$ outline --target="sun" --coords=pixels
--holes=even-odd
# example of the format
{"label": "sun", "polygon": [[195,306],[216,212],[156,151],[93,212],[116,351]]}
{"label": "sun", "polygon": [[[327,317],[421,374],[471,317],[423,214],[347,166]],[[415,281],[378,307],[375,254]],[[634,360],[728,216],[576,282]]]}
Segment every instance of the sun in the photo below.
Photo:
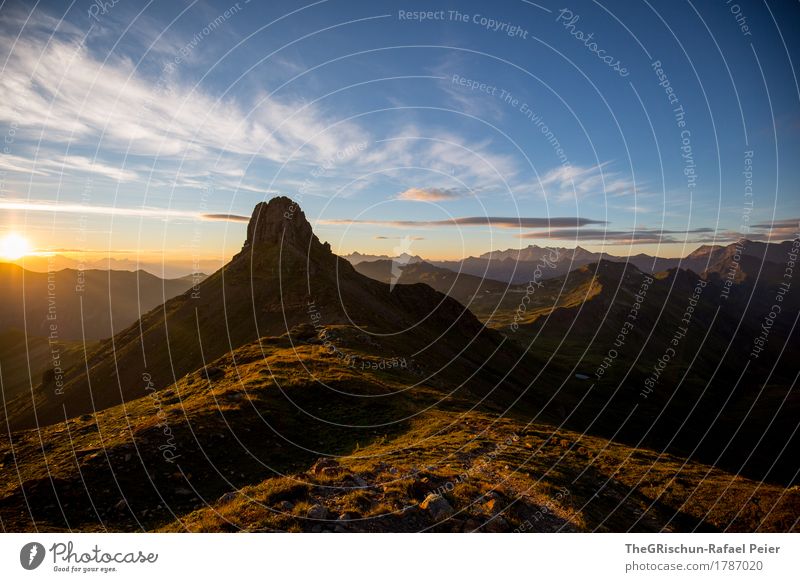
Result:
{"label": "sun", "polygon": [[16,260],[28,254],[31,249],[29,242],[23,237],[14,233],[10,233],[0,240],[0,256],[9,260]]}

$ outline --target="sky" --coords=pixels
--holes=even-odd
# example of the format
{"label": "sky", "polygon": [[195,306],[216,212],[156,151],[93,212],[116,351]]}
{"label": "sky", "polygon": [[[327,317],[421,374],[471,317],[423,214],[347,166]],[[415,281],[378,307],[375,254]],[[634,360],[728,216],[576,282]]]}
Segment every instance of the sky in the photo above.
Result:
{"label": "sky", "polygon": [[739,239],[784,240],[797,236],[800,213],[800,91],[794,65],[800,61],[797,3],[720,2],[490,2],[207,2],[4,2],[0,8],[0,130],[0,236],[21,235],[37,253],[210,265],[233,256],[244,242],[247,217],[258,202],[282,194],[298,201],[320,237],[340,253],[398,254],[401,250],[433,259],[452,259],[531,244],[583,248],[620,255],[684,256],[701,244],[728,244]]}

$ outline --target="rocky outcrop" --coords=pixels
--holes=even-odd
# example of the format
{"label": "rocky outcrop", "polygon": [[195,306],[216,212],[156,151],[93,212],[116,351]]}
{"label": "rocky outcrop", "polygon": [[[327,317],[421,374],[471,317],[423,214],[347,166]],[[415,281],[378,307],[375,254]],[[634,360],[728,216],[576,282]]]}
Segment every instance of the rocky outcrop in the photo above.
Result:
{"label": "rocky outcrop", "polygon": [[288,245],[299,248],[303,248],[313,244],[320,244],[303,212],[297,203],[284,195],[256,205],[253,212],[247,228],[247,237],[242,250],[258,245],[265,244]]}

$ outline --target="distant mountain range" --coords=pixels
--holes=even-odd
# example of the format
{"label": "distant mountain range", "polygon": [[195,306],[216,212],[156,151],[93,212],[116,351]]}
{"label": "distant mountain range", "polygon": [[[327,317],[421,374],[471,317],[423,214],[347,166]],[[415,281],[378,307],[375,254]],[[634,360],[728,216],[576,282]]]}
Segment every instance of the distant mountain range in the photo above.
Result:
{"label": "distant mountain range", "polygon": [[424,261],[424,259],[418,256],[405,253],[392,257],[385,255],[381,255],[363,254],[356,251],[356,252],[341,256],[355,266],[363,262],[368,262],[382,260],[394,260],[399,263],[404,264]]}
{"label": "distant mountain range", "polygon": [[[393,257],[355,253],[343,256],[355,265],[380,260],[393,260],[400,265],[424,261],[432,265],[460,273],[517,284],[527,283],[538,270],[537,278],[542,280],[561,276],[577,268],[604,260],[631,264],[644,272],[658,272],[673,268],[682,268],[699,273],[714,269],[715,264],[736,253],[738,243],[727,245],[703,245],[683,258],[666,258],[640,254],[625,257],[593,252],[579,246],[575,248],[530,246],[520,249],[510,249],[485,253],[477,257],[471,257],[458,261],[445,261],[427,260],[418,256]],[[769,261],[778,262],[792,242],[770,243],[747,241],[743,244],[743,255],[757,259],[764,258]]]}
{"label": "distant mountain range", "polygon": [[151,261],[128,258],[117,258],[113,257],[77,259],[61,254],[51,255],[29,255],[11,262],[29,271],[43,273],[68,269],[88,271],[93,270],[144,271],[162,278],[173,279],[189,276],[196,271],[208,273],[216,271],[225,263],[221,260],[207,259],[172,259],[168,261]]}
{"label": "distant mountain range", "polygon": [[[654,446],[666,446],[663,435],[671,436],[671,445],[695,449],[695,454],[749,471],[769,471],[791,480],[797,467],[791,459],[753,455],[745,466],[740,464],[752,442],[760,437],[763,451],[782,447],[784,435],[793,433],[795,404],[785,403],[795,379],[798,347],[795,323],[800,306],[800,295],[785,293],[786,269],[796,255],[800,244],[790,241],[769,244],[749,241],[740,246],[702,247],[680,262],[698,270],[671,267],[651,275],[630,262],[605,260],[584,265],[556,277],[531,277],[532,283],[516,284],[452,271],[423,261],[401,266],[387,259],[357,264],[356,270],[378,280],[400,284],[424,283],[462,302],[486,324],[505,333],[510,340],[546,356],[546,368],[573,369],[601,387],[621,386],[611,395],[600,389],[586,395],[584,385],[561,382],[541,388],[540,395],[553,394],[550,403],[569,413],[575,429],[606,427],[635,442],[643,438]],[[751,355],[762,333],[766,324],[769,338],[765,351]],[[726,413],[710,427],[701,419],[716,416],[720,402],[726,402]],[[622,415],[636,404],[640,413],[625,424]],[[766,377],[771,388],[759,391],[756,386]],[[669,366],[657,370],[666,353]],[[502,261],[516,261],[513,255],[501,254]],[[691,303],[698,287],[702,293]]]}
{"label": "distant mountain range", "polygon": [[[698,270],[672,266],[650,273],[632,264],[604,258],[544,279],[541,248],[474,259],[531,268],[521,284],[461,273],[411,257],[398,273],[392,260],[346,262],[316,237],[298,204],[281,196],[255,206],[241,251],[225,266],[186,292],[167,299],[111,338],[85,346],[66,346],[61,373],[47,366],[48,346],[41,338],[26,342],[19,332],[0,333],[0,359],[19,370],[21,347],[35,351],[36,368],[10,375],[2,412],[8,431],[0,431],[0,464],[14,468],[14,477],[0,482],[0,524],[13,531],[423,531],[791,531],[797,529],[797,421],[800,405],[793,392],[797,376],[799,295],[786,290],[786,269],[798,247],[793,243],[700,248],[687,258]],[[56,309],[81,309],[61,303],[58,289],[75,284],[73,272],[65,283],[56,282]],[[547,249],[550,253],[588,259],[591,252]],[[135,279],[120,282],[135,291]]]}
{"label": "distant mountain range", "polygon": [[48,274],[28,271],[12,263],[0,263],[0,295],[4,299],[0,305],[0,331],[14,328],[25,331],[31,336],[52,337],[55,341],[84,340],[88,341],[109,338],[134,322],[145,313],[169,299],[186,291],[205,278],[204,274],[173,279],[162,279],[144,271],[86,270],[62,269]]}

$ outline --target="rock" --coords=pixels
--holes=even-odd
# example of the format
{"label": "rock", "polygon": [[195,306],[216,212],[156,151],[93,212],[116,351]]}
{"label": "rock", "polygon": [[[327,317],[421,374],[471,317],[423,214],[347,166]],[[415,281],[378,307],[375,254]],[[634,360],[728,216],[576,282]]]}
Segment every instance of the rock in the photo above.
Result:
{"label": "rock", "polygon": [[178,495],[184,496],[193,495],[192,491],[186,488],[180,487],[179,487],[175,489],[175,493]]}
{"label": "rock", "polygon": [[201,373],[202,376],[208,380],[211,381],[219,380],[225,376],[225,371],[221,368],[211,366],[213,367],[206,367]]}
{"label": "rock", "polygon": [[295,326],[290,330],[289,335],[292,340],[301,341],[308,341],[317,338],[317,331],[315,327],[309,323],[303,323]]}
{"label": "rock", "polygon": [[231,501],[235,499],[237,495],[237,491],[231,491],[225,493],[221,496],[218,498],[217,503],[226,503]]}
{"label": "rock", "polygon": [[124,499],[119,500],[114,506],[115,509],[119,511],[123,511],[127,509],[128,505],[127,501]]}
{"label": "rock", "polygon": [[411,516],[416,514],[420,511],[420,507],[416,505],[405,505],[398,513],[399,516],[404,517]]}
{"label": "rock", "polygon": [[430,493],[420,505],[420,508],[429,512],[434,519],[439,520],[445,519],[453,514],[453,508],[442,495]]}
{"label": "rock", "polygon": [[324,469],[329,468],[339,467],[338,461],[328,458],[320,458],[312,465],[311,470],[312,473],[317,475],[322,474]]}
{"label": "rock", "polygon": [[341,521],[350,521],[360,519],[361,515],[357,512],[353,511],[347,511],[339,515],[338,520]]}
{"label": "rock", "polygon": [[358,475],[353,475],[352,478],[354,482],[355,482],[357,486],[364,488],[369,487],[368,482]]}
{"label": "rock", "polygon": [[477,530],[481,527],[481,523],[473,518],[469,518],[464,524],[462,528],[462,532],[467,533],[475,532]]}
{"label": "rock", "polygon": [[320,520],[325,520],[328,516],[328,511],[323,505],[319,504],[315,504],[308,509],[307,513],[307,517],[311,519]]}
{"label": "rock", "polygon": [[284,500],[276,504],[276,509],[281,510],[279,511],[287,512],[291,511],[294,507],[294,504],[288,501]]}
{"label": "rock", "polygon": [[321,245],[302,211],[296,203],[287,197],[281,196],[272,199],[268,202],[261,202],[255,207],[247,228],[247,238],[243,249],[263,244],[283,245],[284,247],[288,245],[296,248],[307,249],[310,244]]}
{"label": "rock", "polygon": [[500,533],[507,532],[511,530],[509,523],[501,516],[496,516],[486,523],[483,529],[487,532],[496,533]]}
{"label": "rock", "polygon": [[321,472],[322,476],[333,477],[339,475],[342,471],[341,467],[335,466],[330,466],[328,467],[324,467]]}

